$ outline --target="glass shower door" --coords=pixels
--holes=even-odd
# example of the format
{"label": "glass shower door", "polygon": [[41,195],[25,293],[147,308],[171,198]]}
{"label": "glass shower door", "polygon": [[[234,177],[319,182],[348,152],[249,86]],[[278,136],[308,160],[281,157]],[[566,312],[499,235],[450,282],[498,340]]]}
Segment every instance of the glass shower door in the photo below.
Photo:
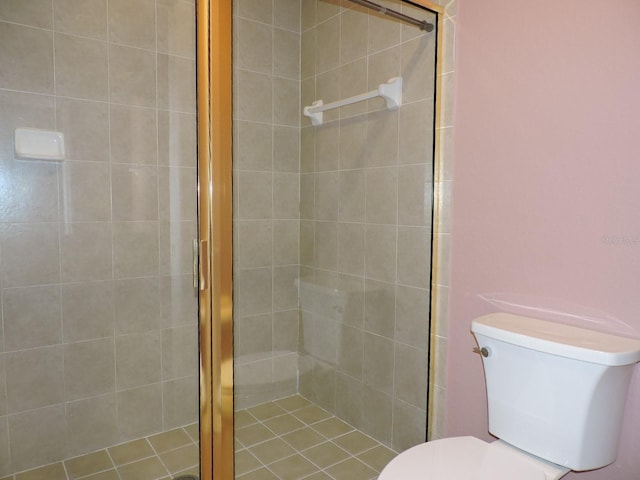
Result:
{"label": "glass shower door", "polygon": [[[3,1],[0,5],[0,192],[0,298],[2,327],[0,337],[0,478],[28,471],[56,480],[86,476],[100,471],[109,478],[159,478],[199,472],[198,383],[198,297],[192,281],[192,241],[197,235],[195,47],[195,2],[188,0],[110,0],[83,2],[56,0],[52,2]],[[49,148],[59,133],[64,139],[64,152],[52,158]],[[34,129],[25,144],[14,142],[15,129]]]}
{"label": "glass shower door", "polygon": [[[260,2],[238,0],[234,14],[234,329],[236,475],[242,478],[374,478],[394,454],[426,440],[431,284],[431,261],[437,29],[430,33],[353,4],[328,0]],[[322,124],[312,124],[301,110],[320,98],[325,104],[370,92],[393,77],[402,77],[402,107],[388,110],[380,97],[323,112]],[[437,26],[439,8],[428,2],[381,1],[381,4]]]}

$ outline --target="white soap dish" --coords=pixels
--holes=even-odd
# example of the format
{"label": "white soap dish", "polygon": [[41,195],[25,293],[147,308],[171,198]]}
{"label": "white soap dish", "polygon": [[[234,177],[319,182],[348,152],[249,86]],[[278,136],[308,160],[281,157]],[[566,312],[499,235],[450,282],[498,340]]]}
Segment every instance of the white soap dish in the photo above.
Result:
{"label": "white soap dish", "polygon": [[55,161],[60,161],[65,159],[65,151],[64,134],[61,132],[29,128],[16,128],[14,136],[15,154],[16,158]]}

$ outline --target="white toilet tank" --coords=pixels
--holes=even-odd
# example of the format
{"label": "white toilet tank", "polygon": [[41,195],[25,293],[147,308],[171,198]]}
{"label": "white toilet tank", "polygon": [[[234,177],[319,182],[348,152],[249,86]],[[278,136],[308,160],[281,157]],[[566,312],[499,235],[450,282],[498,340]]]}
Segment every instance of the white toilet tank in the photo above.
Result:
{"label": "white toilet tank", "polygon": [[616,336],[547,321],[497,312],[472,321],[472,330],[481,349],[486,349],[482,356],[485,371],[488,401],[489,431],[506,442],[536,456],[576,471],[588,470],[602,467],[616,460],[620,433],[629,383],[635,364],[640,361],[640,340]]}

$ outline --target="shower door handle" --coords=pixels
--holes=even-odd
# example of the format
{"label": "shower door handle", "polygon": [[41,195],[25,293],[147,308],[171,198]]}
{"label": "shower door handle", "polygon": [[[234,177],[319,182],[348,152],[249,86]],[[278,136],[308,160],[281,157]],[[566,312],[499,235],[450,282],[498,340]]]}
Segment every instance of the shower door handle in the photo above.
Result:
{"label": "shower door handle", "polygon": [[199,286],[200,290],[207,290],[209,287],[209,255],[208,240],[201,240],[199,246]]}
{"label": "shower door handle", "polygon": [[198,290],[199,282],[199,242],[197,239],[193,239],[192,244],[192,272],[193,288]]}
{"label": "shower door handle", "polygon": [[208,243],[206,240],[199,241],[196,239],[193,240],[193,285],[194,289],[205,290],[208,288],[208,270],[209,266]]}

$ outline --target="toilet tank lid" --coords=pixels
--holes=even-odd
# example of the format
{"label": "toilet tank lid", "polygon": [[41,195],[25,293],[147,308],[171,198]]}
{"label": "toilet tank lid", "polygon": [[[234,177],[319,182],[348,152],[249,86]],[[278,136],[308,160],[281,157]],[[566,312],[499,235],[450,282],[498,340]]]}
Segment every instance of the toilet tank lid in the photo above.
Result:
{"label": "toilet tank lid", "polygon": [[613,335],[578,327],[543,320],[505,313],[493,313],[478,318],[472,321],[471,330],[476,333],[515,345],[547,353],[583,361],[610,366],[621,366],[640,362],[640,339],[635,339]]}

